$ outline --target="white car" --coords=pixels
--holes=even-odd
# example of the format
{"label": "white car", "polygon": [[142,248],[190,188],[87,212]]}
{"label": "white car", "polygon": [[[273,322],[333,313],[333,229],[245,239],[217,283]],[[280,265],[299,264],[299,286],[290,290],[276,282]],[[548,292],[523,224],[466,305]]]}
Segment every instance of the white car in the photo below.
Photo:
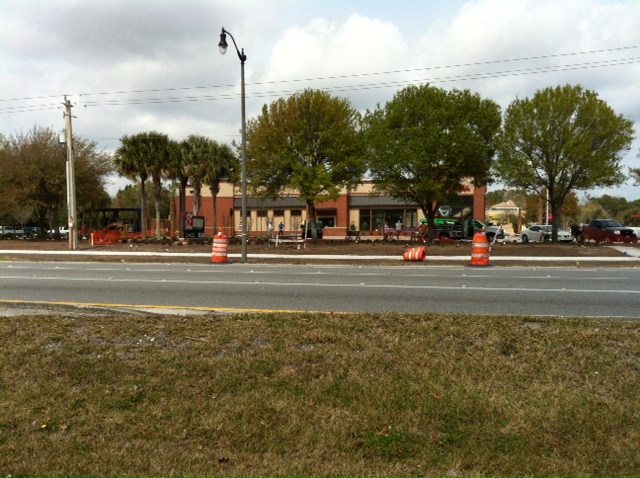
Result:
{"label": "white car", "polygon": [[635,227],[625,226],[625,228],[633,230],[635,235],[639,240],[640,238],[640,227]]}
{"label": "white car", "polygon": [[[535,242],[551,242],[552,238],[552,225],[533,225],[523,230],[520,235],[522,243]],[[558,228],[558,242],[563,242],[568,243],[573,241],[572,235],[568,232]]]}
{"label": "white car", "polygon": [[[69,236],[69,231],[67,227],[60,227],[59,230],[59,235],[61,238],[65,238]],[[48,230],[48,237],[50,238],[54,237],[56,232],[55,229],[51,229],[53,230]]]}

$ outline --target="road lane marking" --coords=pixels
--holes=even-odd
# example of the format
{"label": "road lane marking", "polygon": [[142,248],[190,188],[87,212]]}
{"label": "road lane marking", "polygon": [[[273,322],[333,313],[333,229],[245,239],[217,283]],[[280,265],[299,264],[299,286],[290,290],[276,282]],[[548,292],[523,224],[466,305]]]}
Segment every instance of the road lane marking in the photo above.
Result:
{"label": "road lane marking", "polygon": [[139,283],[158,284],[223,285],[231,286],[242,285],[256,285],[278,287],[322,287],[329,288],[336,287],[343,288],[347,287],[368,288],[431,290],[452,290],[483,291],[528,292],[545,292],[584,293],[629,294],[633,295],[640,294],[640,290],[608,289],[572,289],[565,287],[542,288],[520,287],[509,287],[473,286],[464,284],[452,286],[434,285],[419,285],[413,284],[409,285],[393,284],[368,284],[360,282],[354,283],[286,282],[259,281],[253,280],[232,281],[228,280],[204,280],[162,279],[116,278],[112,277],[72,278],[52,276],[48,277],[42,276],[0,276],[0,279],[37,281],[82,282]]}

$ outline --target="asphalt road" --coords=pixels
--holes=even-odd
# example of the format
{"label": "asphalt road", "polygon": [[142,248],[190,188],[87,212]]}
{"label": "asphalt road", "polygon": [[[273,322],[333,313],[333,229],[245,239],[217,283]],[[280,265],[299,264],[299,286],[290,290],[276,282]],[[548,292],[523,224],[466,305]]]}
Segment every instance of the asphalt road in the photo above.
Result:
{"label": "asphalt road", "polygon": [[157,311],[167,310],[224,311],[253,310],[280,310],[346,312],[425,312],[547,316],[567,316],[640,318],[640,274],[634,268],[577,268],[491,267],[481,268],[424,266],[363,266],[351,265],[319,266],[228,264],[219,265],[177,264],[142,264],[47,262],[0,262],[0,301],[47,302],[125,309]]}

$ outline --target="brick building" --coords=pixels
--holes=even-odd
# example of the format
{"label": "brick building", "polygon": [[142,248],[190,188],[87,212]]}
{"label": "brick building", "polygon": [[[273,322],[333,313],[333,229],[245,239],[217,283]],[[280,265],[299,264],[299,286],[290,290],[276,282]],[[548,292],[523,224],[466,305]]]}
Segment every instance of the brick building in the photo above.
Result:
{"label": "brick building", "polygon": [[[357,230],[363,235],[372,235],[381,230],[385,224],[393,226],[400,220],[405,228],[417,227],[424,215],[418,205],[405,203],[384,195],[372,195],[374,183],[365,181],[354,190],[349,191],[345,189],[337,200],[316,204],[317,219],[324,225],[324,237],[346,237],[348,230]],[[296,192],[282,194],[277,200],[265,200],[249,196],[247,200],[248,236],[266,236],[268,232],[268,225],[271,220],[277,230],[279,224],[283,222],[286,234],[299,232],[303,220],[309,219],[306,205]],[[241,187],[224,181],[216,198],[217,218],[218,225],[213,228],[213,200],[207,187],[201,188],[202,198],[199,216],[205,217],[205,233],[209,237],[222,228],[227,235],[237,235],[241,229]],[[438,207],[437,217],[473,218],[484,222],[486,187],[475,188],[468,184],[463,192],[459,194],[456,203]],[[193,188],[187,187],[186,211],[193,211]],[[179,205],[179,191],[176,191],[176,197],[174,217],[178,217]],[[173,235],[183,236],[176,223]]]}

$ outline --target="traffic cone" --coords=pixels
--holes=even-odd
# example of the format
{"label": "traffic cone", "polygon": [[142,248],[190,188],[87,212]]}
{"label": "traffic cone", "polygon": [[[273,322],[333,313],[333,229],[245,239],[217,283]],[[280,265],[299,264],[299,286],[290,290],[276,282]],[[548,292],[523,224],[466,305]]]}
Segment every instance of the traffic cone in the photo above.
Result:
{"label": "traffic cone", "polygon": [[216,264],[228,262],[227,256],[228,244],[228,238],[221,231],[213,238],[212,257],[211,262]]}
{"label": "traffic cone", "polygon": [[424,247],[413,248],[406,251],[403,255],[404,261],[413,262],[421,262],[426,260],[427,252],[426,247],[422,246]]}
{"label": "traffic cone", "polygon": [[489,243],[487,238],[484,233],[479,232],[474,235],[473,239],[472,244],[471,266],[490,266]]}

